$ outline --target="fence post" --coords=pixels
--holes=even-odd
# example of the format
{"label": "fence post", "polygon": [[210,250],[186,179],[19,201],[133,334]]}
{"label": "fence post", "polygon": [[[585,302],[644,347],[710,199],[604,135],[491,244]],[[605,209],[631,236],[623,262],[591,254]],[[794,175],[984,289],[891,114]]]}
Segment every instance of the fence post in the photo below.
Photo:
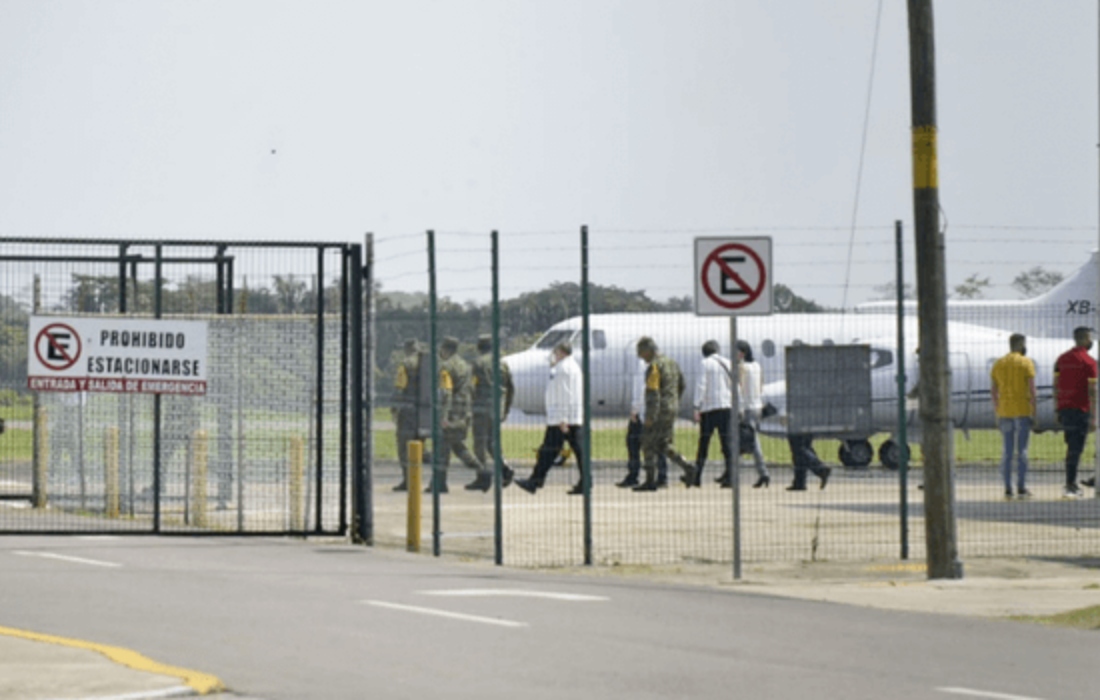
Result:
{"label": "fence post", "polygon": [[408,441],[407,448],[407,458],[408,462],[407,473],[407,552],[420,552],[421,516],[421,473],[424,443],[419,440]]}
{"label": "fence post", "polygon": [[302,501],[305,457],[304,450],[304,442],[300,436],[292,436],[289,441],[290,477],[289,481],[290,517],[290,531],[305,530],[305,524],[303,518],[303,505]]}
{"label": "fence post", "polygon": [[48,410],[39,405],[35,410],[35,441],[32,496],[33,506],[37,508],[45,508],[47,499],[47,485],[49,454]]}
{"label": "fence post", "polygon": [[106,427],[104,441],[105,501],[106,517],[110,519],[118,519],[120,514],[119,443],[119,430],[117,426]]}
{"label": "fence post", "polygon": [[194,433],[192,443],[193,447],[190,457],[192,461],[191,470],[193,481],[193,524],[197,527],[207,527],[207,510],[208,466],[209,455],[208,436],[206,430],[199,430]]}

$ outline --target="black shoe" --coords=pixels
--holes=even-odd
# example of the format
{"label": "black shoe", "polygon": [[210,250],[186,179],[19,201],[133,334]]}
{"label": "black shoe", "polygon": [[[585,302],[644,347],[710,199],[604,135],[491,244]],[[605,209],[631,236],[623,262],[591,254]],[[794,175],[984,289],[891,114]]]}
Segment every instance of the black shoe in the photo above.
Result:
{"label": "black shoe", "polygon": [[1009,489],[1005,489],[1004,496],[1005,500],[1010,500],[1013,498],[1014,494],[1012,488],[1007,488]]}
{"label": "black shoe", "polygon": [[502,468],[502,489],[508,486],[514,481],[514,470],[505,464]]}
{"label": "black shoe", "polygon": [[583,482],[578,482],[566,493],[569,495],[583,495],[584,491]]}
{"label": "black shoe", "polygon": [[820,476],[821,481],[820,485],[820,489],[824,490],[831,474],[831,468],[827,467],[823,467],[822,472]]}
{"label": "black shoe", "polygon": [[1095,488],[1095,477],[1090,477],[1090,478],[1082,480],[1080,483],[1082,486],[1091,487]]}
{"label": "black shoe", "polygon": [[531,494],[535,494],[538,487],[531,479],[514,479],[513,483],[525,491]]}
{"label": "black shoe", "polygon": [[805,491],[807,487],[803,484],[792,484],[785,489],[788,491]]}
{"label": "black shoe", "polygon": [[392,491],[397,492],[406,492],[408,489],[406,481],[402,481],[402,482],[396,485],[392,489]]}
{"label": "black shoe", "polygon": [[628,476],[621,481],[615,484],[618,488],[631,488],[637,486],[638,482],[636,478],[630,477]]}
{"label": "black shoe", "polygon": [[759,488],[763,487],[765,488],[769,487],[770,483],[770,475],[765,475],[759,477],[757,481],[753,484],[753,488]]}
{"label": "black shoe", "polygon": [[715,483],[719,483],[720,484],[724,482],[729,482],[730,478],[730,471],[724,471],[721,475],[714,479]]}
{"label": "black shoe", "polygon": [[732,488],[732,481],[729,477],[719,482],[720,488],[725,489]]}
{"label": "black shoe", "polygon": [[647,481],[637,486],[633,487],[632,491],[639,492],[643,492],[656,491],[659,487],[657,482],[653,481]]}
{"label": "black shoe", "polygon": [[464,485],[465,490],[476,490],[484,492],[488,491],[492,485],[492,474],[487,470],[485,471],[480,471],[476,479],[468,484]]}
{"label": "black shoe", "polygon": [[[449,493],[449,491],[446,484],[442,484],[438,490],[439,494],[444,494]],[[432,487],[430,484],[424,491],[425,494],[432,494]]]}

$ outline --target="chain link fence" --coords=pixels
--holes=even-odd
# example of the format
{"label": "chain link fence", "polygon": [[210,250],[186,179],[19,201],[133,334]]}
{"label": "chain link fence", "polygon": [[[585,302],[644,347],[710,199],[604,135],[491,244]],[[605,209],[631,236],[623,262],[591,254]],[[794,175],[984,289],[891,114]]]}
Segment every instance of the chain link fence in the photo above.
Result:
{"label": "chain link fence", "polygon": [[[422,530],[444,552],[499,559],[512,566],[665,564],[733,561],[735,517],[739,517],[742,560],[863,560],[925,556],[919,413],[919,343],[915,315],[898,325],[894,227],[859,229],[859,247],[851,246],[848,230],[590,231],[584,248],[577,229],[501,234],[495,258],[490,233],[435,232],[431,250],[425,234],[379,238],[376,315],[379,387],[374,470],[378,543],[404,546],[407,532],[408,493],[390,490],[402,480],[387,405],[405,338],[431,343],[432,324],[431,253],[435,260],[436,347],[452,335],[465,362],[476,362],[478,335],[494,335],[516,386],[514,400],[499,433],[503,461],[520,477],[530,477],[548,425],[543,399],[550,373],[549,354],[560,341],[571,341],[577,360],[584,360],[583,315],[588,314],[590,484],[585,495],[577,456],[563,450],[534,495],[512,485],[501,489],[499,507],[493,490],[464,490],[477,472],[451,458],[446,495],[423,495]],[[1089,249],[1094,231],[1061,230],[1028,234],[1004,231],[1006,246],[1018,235],[1047,235],[1050,259],[1025,261],[1014,278],[1003,278],[1004,260],[950,258],[975,272],[951,290],[951,416],[956,428],[954,485],[960,556],[1095,556],[1100,504],[1084,486],[1085,498],[1063,498],[1065,447],[1050,396],[1054,359],[1072,346],[1072,327],[1095,323],[1096,259],[1063,257],[1059,251]],[[775,247],[775,314],[738,319],[737,338],[747,342],[762,373],[763,402],[778,411],[759,425],[760,469],[751,451],[741,456],[737,489],[718,483],[726,469],[717,433],[702,454],[694,388],[703,371],[703,343],[716,340],[721,357],[730,357],[730,323],[725,318],[698,318],[693,314],[694,238],[770,236]],[[1024,332],[1037,370],[1038,416],[1029,451],[1028,499],[1006,499],[1000,469],[1002,437],[993,413],[989,381],[992,362],[1009,351],[1008,336]],[[632,477],[631,415],[639,410],[638,386],[645,381],[637,350],[641,337],[653,338],[659,353],[674,361],[684,380],[666,468],[655,464],[656,490],[633,490],[645,481],[645,465]],[[863,348],[867,419],[858,426],[803,423],[796,436],[788,428],[788,401],[809,393],[824,408],[853,401],[853,384],[787,387],[793,348],[849,347]],[[421,271],[386,277],[386,261],[424,260]],[[904,415],[910,459],[902,488],[898,415]],[[901,283],[905,315],[914,315],[912,262]],[[684,485],[679,459],[702,472],[698,487]],[[1091,438],[1082,459],[1082,477],[1092,475],[1096,452]],[[493,271],[496,275],[499,321],[493,326]],[[493,469],[492,458],[474,454],[476,468]]]}
{"label": "chain link fence", "polygon": [[[6,239],[0,242],[3,341],[0,357],[4,367],[0,401],[7,429],[0,437],[0,529],[6,532],[143,532],[205,534],[302,533],[343,533],[348,529],[349,394],[349,250],[343,245],[281,246],[276,244],[91,242]],[[206,393],[198,395],[28,390],[27,352],[38,352],[42,342],[26,336],[32,315],[54,321],[88,318],[103,323],[126,319],[160,330],[195,321],[205,328]]]}

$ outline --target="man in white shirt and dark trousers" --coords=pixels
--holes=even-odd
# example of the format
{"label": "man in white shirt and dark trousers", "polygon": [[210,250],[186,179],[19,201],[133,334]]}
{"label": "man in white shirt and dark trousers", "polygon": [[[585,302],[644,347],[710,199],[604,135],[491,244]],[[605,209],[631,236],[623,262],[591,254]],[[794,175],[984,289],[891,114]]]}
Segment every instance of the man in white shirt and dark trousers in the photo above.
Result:
{"label": "man in white shirt and dark trousers", "polygon": [[568,494],[573,495],[583,494],[583,466],[581,440],[584,410],[583,399],[583,382],[581,368],[572,355],[572,345],[565,340],[554,347],[551,356],[551,372],[545,395],[547,426],[532,475],[527,479],[516,479],[514,483],[524,490],[532,494],[544,485],[546,475],[566,442],[570,445],[576,458],[581,477]]}
{"label": "man in white shirt and dark trousers", "polygon": [[700,486],[701,477],[708,455],[711,436],[717,429],[725,465],[724,477],[728,480],[732,467],[732,457],[729,430],[732,406],[732,378],[729,360],[718,354],[719,346],[718,341],[708,340],[702,346],[701,370],[694,390],[694,420],[700,424],[697,453],[694,486]]}

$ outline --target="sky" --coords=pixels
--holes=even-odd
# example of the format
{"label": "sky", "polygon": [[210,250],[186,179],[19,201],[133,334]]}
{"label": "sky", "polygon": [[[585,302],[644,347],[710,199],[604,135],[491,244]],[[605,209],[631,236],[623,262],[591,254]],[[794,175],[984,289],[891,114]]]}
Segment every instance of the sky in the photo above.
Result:
{"label": "sky", "polygon": [[[663,298],[693,294],[693,238],[770,235],[774,249],[773,279],[829,306],[849,305],[878,296],[893,279],[894,221],[903,223],[909,281],[913,256],[908,39],[905,3],[895,0],[487,0],[317,1],[4,0],[0,5],[0,236],[361,242],[371,232],[382,290],[422,291],[427,287],[426,229],[435,230],[440,293],[456,300],[486,300],[491,292],[489,230],[500,230],[502,297],[580,278],[579,226],[589,226],[591,280]],[[949,288],[974,274],[990,279],[989,297],[1016,298],[1011,279],[1036,264],[1068,275],[1096,248],[1100,185],[1097,3],[1078,0],[953,0],[935,3],[940,189],[946,232]]]}

